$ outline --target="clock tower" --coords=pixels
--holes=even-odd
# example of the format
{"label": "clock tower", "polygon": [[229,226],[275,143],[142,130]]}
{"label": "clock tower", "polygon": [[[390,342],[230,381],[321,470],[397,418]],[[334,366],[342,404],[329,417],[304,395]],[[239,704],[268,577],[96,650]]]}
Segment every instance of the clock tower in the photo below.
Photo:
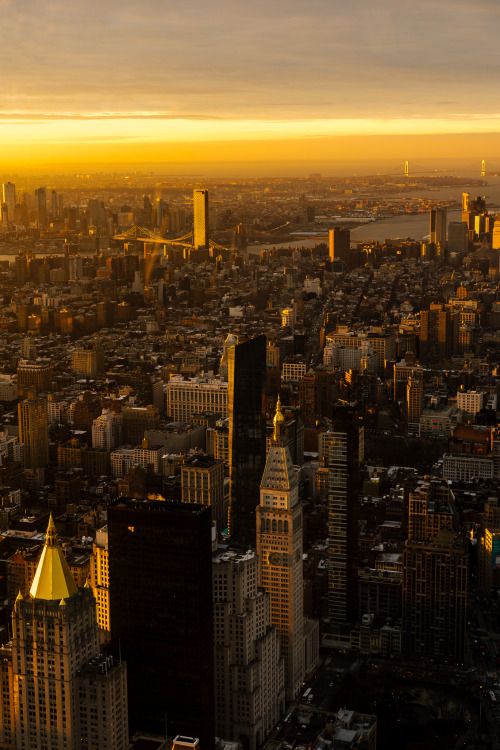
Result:
{"label": "clock tower", "polygon": [[271,622],[280,635],[281,651],[284,658],[287,699],[294,700],[301,689],[305,671],[304,642],[302,549],[302,506],[299,501],[298,481],[284,433],[284,417],[279,398],[274,423],[274,431],[260,487],[260,504],[257,508],[257,550],[259,561],[260,584],[271,596]]}

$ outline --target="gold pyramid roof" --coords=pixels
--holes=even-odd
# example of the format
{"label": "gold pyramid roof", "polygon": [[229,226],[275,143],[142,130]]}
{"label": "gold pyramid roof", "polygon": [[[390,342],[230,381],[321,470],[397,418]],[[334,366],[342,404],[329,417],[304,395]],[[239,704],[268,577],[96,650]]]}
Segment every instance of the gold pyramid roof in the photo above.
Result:
{"label": "gold pyramid roof", "polygon": [[78,589],[69,569],[62,550],[58,542],[57,531],[51,514],[46,535],[45,544],[29,594],[34,598],[45,600],[59,600],[68,598],[77,593]]}

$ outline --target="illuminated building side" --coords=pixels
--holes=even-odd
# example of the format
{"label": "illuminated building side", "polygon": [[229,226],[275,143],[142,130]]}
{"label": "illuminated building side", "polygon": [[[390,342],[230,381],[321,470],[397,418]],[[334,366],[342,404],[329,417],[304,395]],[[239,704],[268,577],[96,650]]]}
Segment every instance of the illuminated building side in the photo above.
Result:
{"label": "illuminated building side", "polygon": [[193,243],[196,248],[207,248],[209,244],[209,220],[208,197],[208,190],[195,189],[193,192],[193,202],[194,216]]}
{"label": "illuminated building side", "polygon": [[25,467],[29,469],[36,469],[45,467],[49,461],[49,447],[48,430],[47,403],[45,397],[36,397],[31,392],[26,399],[18,404],[20,440],[24,445],[24,459]]}
{"label": "illuminated building side", "polygon": [[301,688],[305,673],[304,646],[302,535],[302,506],[299,500],[297,476],[293,466],[291,456],[283,435],[284,416],[278,401],[274,424],[274,435],[269,451],[261,484],[260,505],[257,509],[257,548],[260,570],[260,584],[271,596],[271,622],[280,634],[282,654],[284,658],[286,691],[288,700],[295,699]]}
{"label": "illuminated building side", "polygon": [[125,664],[113,665],[113,658],[100,656],[95,600],[90,585],[78,590],[58,541],[55,525],[51,517],[48,525],[45,544],[28,597],[17,596],[12,617],[12,674],[11,699],[14,706],[16,745],[24,750],[125,750],[128,746],[126,675]]}

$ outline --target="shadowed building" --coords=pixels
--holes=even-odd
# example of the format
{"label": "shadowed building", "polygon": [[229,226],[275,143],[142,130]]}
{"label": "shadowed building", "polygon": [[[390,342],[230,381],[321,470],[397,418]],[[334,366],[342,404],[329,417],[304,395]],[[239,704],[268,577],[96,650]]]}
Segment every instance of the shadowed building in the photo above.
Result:
{"label": "shadowed building", "polygon": [[334,628],[340,628],[353,620],[356,616],[357,600],[356,582],[357,574],[357,511],[360,482],[359,466],[364,456],[364,429],[356,403],[338,403],[333,408],[332,429],[324,437],[328,452],[328,516],[329,538],[329,594],[328,599],[329,615]]}
{"label": "shadowed building", "polygon": [[229,448],[230,494],[229,527],[232,542],[255,548],[256,540],[256,508],[259,504],[260,492],[260,484],[266,460],[266,424],[263,412],[263,398],[266,374],[266,337],[262,335],[228,348],[229,398]]}
{"label": "shadowed building", "polygon": [[456,524],[453,494],[445,480],[419,480],[409,494],[409,533],[403,556],[403,590],[402,601],[403,623],[403,645],[406,652],[412,655],[437,658],[450,658],[458,662],[463,661],[466,647],[466,638],[468,559],[463,540],[454,528]]}
{"label": "shadowed building", "polygon": [[200,738],[200,747],[212,750],[214,746],[214,662],[212,582],[211,508],[193,504],[123,499],[108,506],[108,540],[111,642],[115,653],[121,653],[128,661],[131,729],[165,734],[167,720],[169,735],[181,734]]}

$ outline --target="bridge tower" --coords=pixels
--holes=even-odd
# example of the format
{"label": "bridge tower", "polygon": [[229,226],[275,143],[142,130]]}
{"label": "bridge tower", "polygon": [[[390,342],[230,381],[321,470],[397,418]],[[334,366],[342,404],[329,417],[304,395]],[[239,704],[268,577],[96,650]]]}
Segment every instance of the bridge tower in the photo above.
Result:
{"label": "bridge tower", "polygon": [[405,177],[409,177],[409,162],[407,159],[405,162]]}
{"label": "bridge tower", "polygon": [[486,166],[484,158],[481,163],[481,177],[485,177],[486,175]]}

